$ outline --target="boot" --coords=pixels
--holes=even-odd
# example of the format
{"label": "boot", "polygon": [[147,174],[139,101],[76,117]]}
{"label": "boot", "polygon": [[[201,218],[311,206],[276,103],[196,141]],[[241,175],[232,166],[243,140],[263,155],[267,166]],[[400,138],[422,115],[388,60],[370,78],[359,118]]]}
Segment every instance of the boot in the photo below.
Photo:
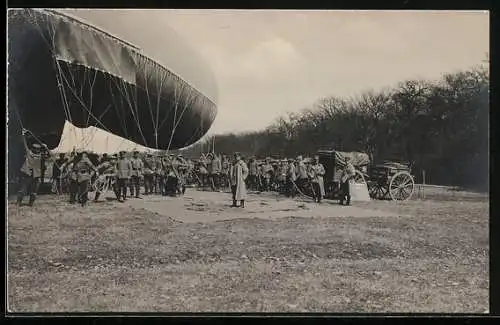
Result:
{"label": "boot", "polygon": [[18,206],[19,205],[20,206],[22,204],[23,196],[19,195],[17,198],[16,202]]}
{"label": "boot", "polygon": [[241,200],[241,204],[240,207],[243,208],[245,207],[245,201],[243,200]]}
{"label": "boot", "polygon": [[233,200],[233,205],[232,203],[231,207],[237,207],[237,201],[235,200]]}
{"label": "boot", "polygon": [[36,198],[34,195],[31,195],[30,198],[28,205],[31,206],[33,206],[34,202]]}

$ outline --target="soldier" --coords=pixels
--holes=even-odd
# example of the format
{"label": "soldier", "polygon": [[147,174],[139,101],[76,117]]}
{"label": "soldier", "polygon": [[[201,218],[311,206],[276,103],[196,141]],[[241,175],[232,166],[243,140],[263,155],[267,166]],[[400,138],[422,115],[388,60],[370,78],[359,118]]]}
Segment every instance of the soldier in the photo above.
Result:
{"label": "soldier", "polygon": [[257,190],[257,182],[258,166],[255,157],[251,157],[249,161],[248,167],[249,169],[249,174],[247,180],[248,188],[252,190]]}
{"label": "soldier", "polygon": [[264,191],[270,191],[271,187],[271,180],[273,176],[274,172],[274,169],[272,165],[271,166],[271,161],[269,157],[267,157],[262,167],[262,172],[263,180],[264,184],[263,185]]}
{"label": "soldier", "polygon": [[117,176],[117,187],[118,201],[122,202],[126,200],[127,194],[127,189],[128,181],[132,173],[132,165],[129,159],[127,159],[125,155],[125,151],[121,151],[119,154],[119,158],[117,162],[116,170]]}
{"label": "soldier", "polygon": [[208,173],[209,175],[208,169],[208,165],[207,160],[206,158],[202,156],[199,160],[198,170],[199,172],[201,184],[202,187],[206,187],[208,184]]}
{"label": "soldier", "polygon": [[235,152],[233,165],[231,166],[230,173],[230,181],[232,196],[233,203],[231,207],[237,207],[237,201],[239,200],[241,203],[240,207],[244,209],[244,205],[247,194],[245,183],[245,179],[247,178],[248,174],[248,169],[246,163],[241,159],[241,155]]}
{"label": "soldier", "polygon": [[303,160],[302,156],[298,156],[297,159],[296,163],[297,183],[297,187],[298,187],[300,191],[304,192],[305,188],[308,183],[308,179],[307,168]]}
{"label": "soldier", "polygon": [[62,170],[62,177],[68,185],[69,199],[69,203],[72,204],[76,203],[77,194],[78,190],[77,174],[73,168],[76,158],[79,152],[73,151],[70,156],[70,159],[66,162],[65,162],[61,168]]}
{"label": "soldier", "polygon": [[278,173],[279,190],[282,194],[286,193],[286,180],[288,165],[287,166],[287,161],[286,159],[282,159],[280,162]]}
{"label": "soldier", "polygon": [[56,193],[58,194],[62,194],[63,192],[62,169],[62,167],[66,162],[67,160],[64,153],[59,153],[59,158],[54,161],[52,168],[52,177],[53,181],[55,184]]}
{"label": "soldier", "polygon": [[223,155],[222,160],[222,167],[221,176],[220,180],[221,186],[225,188],[229,186],[229,181],[230,163],[229,158],[225,155]]}
{"label": "soldier", "polygon": [[92,163],[89,159],[86,152],[84,151],[79,153],[76,157],[72,167],[73,171],[76,175],[78,201],[82,206],[85,206],[88,200],[88,193],[89,189],[90,181],[92,177],[92,172],[98,174],[96,167]]}
{"label": "soldier", "polygon": [[186,186],[187,179],[189,170],[189,163],[183,158],[182,154],[178,154],[174,168],[177,170],[178,182],[177,190],[178,194],[185,194]]}
{"label": "soldier", "polygon": [[344,201],[345,199],[346,201],[346,205],[350,205],[351,198],[350,191],[350,183],[354,178],[356,171],[354,167],[351,163],[349,157],[345,157],[345,165],[343,170],[341,174],[340,183],[340,205],[343,205]]}
{"label": "soldier", "polygon": [[220,182],[219,180],[222,167],[221,161],[219,157],[214,153],[212,153],[212,159],[210,163],[210,171],[211,187],[213,191],[217,191],[218,190],[220,186]]}
{"label": "soldier", "polygon": [[162,170],[163,168],[162,157],[158,155],[154,157],[154,193],[157,194],[161,194],[162,192]]}
{"label": "soldier", "polygon": [[140,198],[140,182],[143,175],[143,171],[144,165],[142,159],[139,158],[139,152],[137,151],[133,151],[133,156],[130,160],[132,168],[132,170],[129,184],[130,188],[131,197],[134,196],[134,188],[135,190],[135,198]]}
{"label": "soldier", "polygon": [[294,198],[295,197],[296,189],[296,183],[295,185],[296,177],[296,169],[293,158],[288,160],[287,173],[287,196]]}
{"label": "soldier", "polygon": [[173,196],[177,193],[178,177],[175,170],[174,169],[174,162],[169,160],[167,160],[164,171],[165,181],[164,195],[168,195]]}
{"label": "soldier", "polygon": [[319,156],[315,156],[313,164],[310,165],[309,170],[309,175],[313,188],[313,198],[316,202],[320,203],[322,198],[325,196],[324,182],[323,177],[325,173],[325,170],[323,166],[319,161]]}
{"label": "soldier", "polygon": [[144,176],[144,180],[145,194],[146,195],[152,194],[154,191],[154,169],[155,163],[153,158],[151,154],[149,152],[144,159],[143,162],[144,168],[143,172]]}
{"label": "soldier", "polygon": [[[108,157],[103,155],[98,166],[96,168],[98,173],[96,174],[97,176],[102,175],[104,181],[108,181],[108,177],[116,177],[116,157],[112,157],[108,158]],[[96,188],[96,194],[95,192],[94,202],[98,202],[99,197],[101,193],[99,189],[100,188]],[[118,195],[116,189],[116,184],[113,189],[114,192],[118,199]]]}
{"label": "soldier", "polygon": [[24,196],[29,196],[29,205],[32,206],[35,202],[39,187],[42,170],[42,161],[44,152],[48,150],[46,144],[38,144],[36,143],[32,144],[31,149],[28,145],[25,137],[27,130],[23,129],[22,131],[23,141],[26,153],[25,161],[21,169],[21,176],[20,189],[17,198],[17,204],[21,206]]}

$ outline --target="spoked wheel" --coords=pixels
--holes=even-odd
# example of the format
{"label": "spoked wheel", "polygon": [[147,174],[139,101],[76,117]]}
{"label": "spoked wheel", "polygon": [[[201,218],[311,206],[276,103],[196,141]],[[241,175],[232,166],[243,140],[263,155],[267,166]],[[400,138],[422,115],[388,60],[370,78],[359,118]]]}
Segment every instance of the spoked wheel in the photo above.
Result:
{"label": "spoked wheel", "polygon": [[397,172],[392,178],[389,185],[389,193],[392,200],[405,201],[411,198],[413,194],[415,185],[413,178],[410,173],[406,172]]}
{"label": "spoked wheel", "polygon": [[365,184],[366,186],[366,181],[363,174],[360,171],[356,170],[355,173],[355,175],[353,179],[353,182],[357,184]]}
{"label": "spoked wheel", "polygon": [[386,198],[387,194],[387,186],[385,185],[380,184],[377,180],[373,182],[372,181],[369,187],[369,193],[371,198],[381,200]]}
{"label": "spoked wheel", "polygon": [[109,186],[109,180],[105,177],[98,177],[94,183],[93,190],[101,193],[106,192]]}

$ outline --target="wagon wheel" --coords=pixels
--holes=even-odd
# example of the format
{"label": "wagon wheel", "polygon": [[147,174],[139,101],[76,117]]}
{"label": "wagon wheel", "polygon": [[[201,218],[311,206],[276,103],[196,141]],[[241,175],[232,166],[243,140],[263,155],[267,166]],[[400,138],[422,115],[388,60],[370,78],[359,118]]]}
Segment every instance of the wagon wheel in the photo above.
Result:
{"label": "wagon wheel", "polygon": [[372,184],[369,188],[369,193],[371,198],[380,200],[385,198],[387,194],[387,190],[386,186],[381,185],[378,181],[376,181],[372,183]]}
{"label": "wagon wheel", "polygon": [[413,178],[408,172],[402,171],[404,172],[399,172],[394,175],[391,180],[389,186],[389,193],[392,200],[396,200],[403,201],[410,199],[414,191],[414,186],[415,186]]}
{"label": "wagon wheel", "polygon": [[365,184],[366,186],[366,182],[363,173],[359,172],[361,171],[356,170],[353,179],[352,179],[354,183],[359,184]]}
{"label": "wagon wheel", "polygon": [[106,191],[107,191],[109,183],[108,180],[109,179],[98,177],[94,183],[93,189],[94,191],[98,191],[102,193]]}

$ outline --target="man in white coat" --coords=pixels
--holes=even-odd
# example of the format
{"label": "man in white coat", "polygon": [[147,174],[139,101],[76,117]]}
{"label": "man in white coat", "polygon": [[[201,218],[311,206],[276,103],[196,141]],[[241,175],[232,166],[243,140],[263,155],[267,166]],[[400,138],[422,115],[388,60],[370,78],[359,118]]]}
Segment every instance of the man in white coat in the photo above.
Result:
{"label": "man in white coat", "polygon": [[244,209],[244,202],[247,196],[247,192],[245,182],[249,172],[248,168],[245,162],[241,159],[241,155],[238,153],[234,153],[234,161],[230,169],[230,182],[232,194],[233,203],[231,207],[237,207],[237,200],[241,201],[240,207]]}

